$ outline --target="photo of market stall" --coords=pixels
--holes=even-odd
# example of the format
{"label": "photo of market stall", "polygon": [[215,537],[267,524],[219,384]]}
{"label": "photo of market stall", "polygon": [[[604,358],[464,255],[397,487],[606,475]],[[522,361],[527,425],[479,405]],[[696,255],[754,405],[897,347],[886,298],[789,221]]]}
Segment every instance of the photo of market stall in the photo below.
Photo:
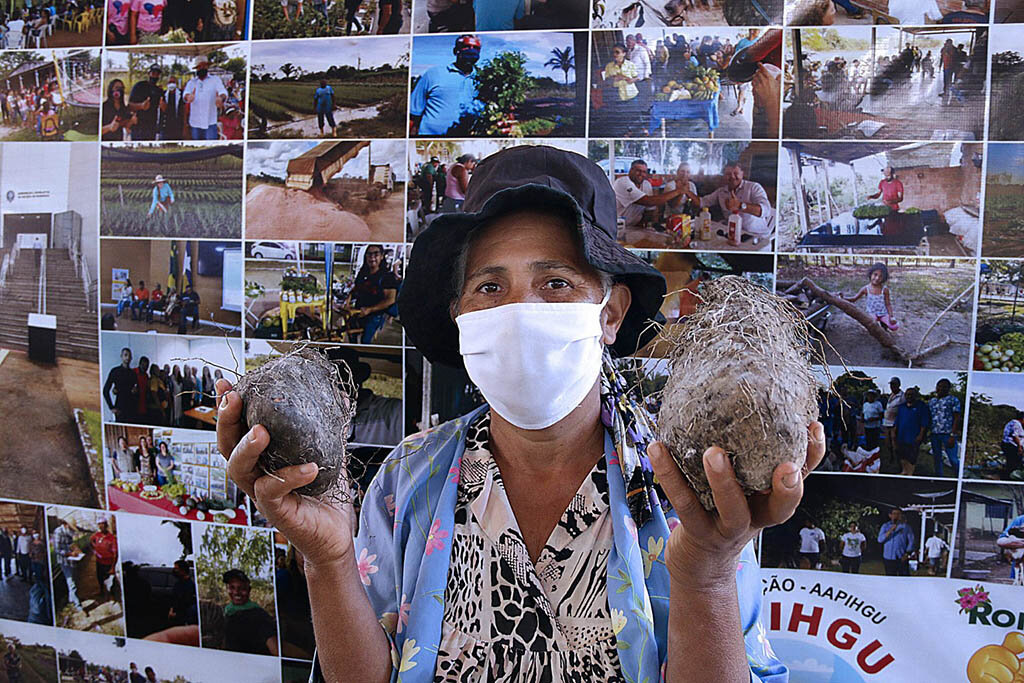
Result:
{"label": "photo of market stall", "polygon": [[[652,249],[685,249],[771,252],[776,223],[775,207],[778,153],[778,143],[756,141],[746,142],[659,141],[654,140],[591,141],[588,156],[607,172],[614,191],[620,224],[617,238],[624,246]],[[727,225],[731,212],[728,207],[731,199],[735,199],[741,222],[740,230],[730,238]],[[709,224],[701,230],[704,220]]]}
{"label": "photo of market stall", "polygon": [[784,142],[779,176],[781,214],[779,228],[779,250],[833,253],[913,253],[936,256],[974,256],[977,252],[980,234],[981,172],[984,146],[980,143],[914,143],[905,145],[871,142]]}
{"label": "photo of market stall", "polygon": [[255,241],[246,243],[245,322],[247,336],[262,339],[327,341],[368,344],[401,345],[402,334],[395,302],[401,285],[404,262],[404,246],[400,244],[367,244]]}
{"label": "photo of market stall", "polygon": [[783,108],[783,137],[810,139],[876,139],[981,140],[984,130],[988,40],[988,27],[930,26],[917,27],[889,26],[845,27],[824,29],[794,29],[786,32],[787,56]]}
{"label": "photo of market stall", "polygon": [[590,135],[611,137],[776,138],[778,134],[778,108],[754,91],[753,82],[760,65],[766,65],[769,72],[781,75],[783,33],[781,29],[698,29],[681,27],[677,29],[655,29],[594,31],[591,62],[590,105]]}
{"label": "photo of market stall", "polygon": [[989,259],[981,261],[977,312],[973,369],[997,372],[1024,372],[1024,260]]}

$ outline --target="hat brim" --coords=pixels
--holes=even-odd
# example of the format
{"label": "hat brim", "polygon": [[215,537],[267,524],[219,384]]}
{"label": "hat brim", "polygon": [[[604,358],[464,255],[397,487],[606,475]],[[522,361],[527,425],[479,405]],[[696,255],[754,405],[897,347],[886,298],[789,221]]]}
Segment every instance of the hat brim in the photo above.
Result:
{"label": "hat brim", "polygon": [[451,304],[458,295],[453,277],[459,254],[472,232],[497,216],[526,207],[568,210],[576,217],[575,227],[579,234],[585,260],[596,269],[609,274],[630,288],[633,299],[610,351],[620,357],[634,354],[654,338],[665,320],[659,311],[666,293],[666,283],[663,275],[655,268],[619,244],[603,229],[589,222],[574,199],[569,194],[545,185],[526,184],[497,192],[475,213],[446,213],[438,217],[416,238],[407,265],[404,282],[398,297],[398,307],[404,329],[414,345],[428,360],[458,368],[463,367],[458,340],[458,329],[451,315]]}

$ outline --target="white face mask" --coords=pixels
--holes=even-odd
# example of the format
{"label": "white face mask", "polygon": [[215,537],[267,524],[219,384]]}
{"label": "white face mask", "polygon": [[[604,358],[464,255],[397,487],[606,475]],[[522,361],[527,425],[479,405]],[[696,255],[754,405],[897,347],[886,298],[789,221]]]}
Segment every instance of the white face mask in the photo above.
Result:
{"label": "white face mask", "polygon": [[502,418],[522,429],[539,430],[557,423],[577,407],[592,388],[600,373],[603,351],[601,313],[610,296],[610,289],[600,304],[588,303],[514,303],[464,314],[455,318],[460,334],[460,349],[468,374],[489,404]]}
{"label": "white face mask", "polygon": [[173,92],[176,90],[177,84],[173,82],[167,84],[167,91],[169,92]]}

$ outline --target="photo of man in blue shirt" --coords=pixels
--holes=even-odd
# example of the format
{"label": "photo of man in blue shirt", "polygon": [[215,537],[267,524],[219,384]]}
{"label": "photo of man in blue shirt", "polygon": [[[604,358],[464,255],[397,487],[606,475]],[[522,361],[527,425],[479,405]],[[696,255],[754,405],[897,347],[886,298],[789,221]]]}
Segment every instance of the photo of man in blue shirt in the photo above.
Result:
{"label": "photo of man in blue shirt", "polygon": [[878,541],[883,547],[883,562],[887,576],[910,576],[909,557],[913,550],[915,542],[915,535],[911,527],[902,520],[902,510],[894,507],[889,514],[890,521],[882,525],[878,535]]}
{"label": "photo of man in blue shirt", "polygon": [[457,38],[453,50],[455,57],[453,64],[432,66],[419,79],[410,97],[410,136],[444,136],[465,117],[477,115],[483,106],[478,99],[473,77],[475,66],[480,57],[481,44],[477,36],[463,35]]}

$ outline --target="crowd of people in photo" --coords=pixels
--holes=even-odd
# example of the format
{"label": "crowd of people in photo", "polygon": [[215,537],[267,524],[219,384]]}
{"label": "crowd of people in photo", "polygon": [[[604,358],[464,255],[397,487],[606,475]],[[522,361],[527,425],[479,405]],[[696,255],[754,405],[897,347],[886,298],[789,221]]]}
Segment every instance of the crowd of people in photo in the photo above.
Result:
{"label": "crowd of people in photo", "polygon": [[57,29],[71,30],[77,27],[85,14],[103,6],[97,1],[62,0],[58,2],[41,3],[36,6],[29,2],[12,2],[10,7],[0,8],[0,49],[40,48],[49,46],[48,37]]}
{"label": "crowd of people in photo", "polygon": [[[189,330],[189,320],[191,320],[191,330],[196,331],[199,326],[199,307],[201,299],[191,284],[185,283],[180,292],[177,288],[170,286],[164,290],[160,282],[155,282],[150,290],[143,279],[134,284],[128,279],[122,287],[121,292],[114,314],[105,314],[101,327],[105,329],[115,329],[117,319],[130,314],[132,320],[154,324],[154,317],[159,317],[166,326],[171,327],[176,324],[178,334],[187,334]],[[155,183],[153,204],[162,206],[166,203],[173,203],[173,194],[168,198],[158,196],[159,186],[164,184],[161,176],[156,176],[161,182]]]}
{"label": "crowd of people in photo", "polygon": [[215,381],[224,377],[222,371],[209,366],[166,364],[162,367],[151,363],[147,356],[141,356],[136,366],[132,367],[132,352],[128,347],[121,349],[121,363],[110,370],[102,390],[103,398],[117,422],[124,423],[195,428],[202,425],[185,414],[197,406],[213,407],[215,400]]}
{"label": "crowd of people in photo", "polygon": [[[886,95],[892,88],[907,84],[918,78],[929,82],[941,77],[942,86],[938,95],[943,105],[966,104],[972,93],[980,91],[984,83],[972,78],[972,59],[964,44],[955,44],[949,37],[937,52],[914,45],[908,45],[894,55],[882,55],[873,60],[868,54],[862,59],[848,60],[842,56],[836,56],[831,59],[805,62],[802,74],[803,82],[798,95],[792,85],[794,79],[786,78],[788,85],[785,95],[787,101],[808,105],[820,105],[832,110],[852,112],[857,110],[865,96],[880,97]],[[791,73],[793,67],[791,59],[786,65],[787,74]]]}
{"label": "crowd of people in photo", "polygon": [[0,112],[4,124],[11,127],[32,129],[39,140],[58,140],[62,138],[62,118],[64,110],[64,99],[56,76],[52,76],[36,87],[0,88]]}
{"label": "crowd of people in photo", "polygon": [[951,394],[952,384],[946,377],[937,381],[933,395],[927,402],[922,399],[920,388],[915,386],[903,390],[899,377],[893,377],[889,382],[890,394],[883,396],[872,387],[858,399],[846,383],[840,383],[835,391],[821,390],[819,398],[819,419],[824,427],[830,453],[819,468],[850,472],[875,473],[882,471],[883,453],[890,462],[899,467],[898,474],[913,476],[923,444],[929,444],[932,460],[932,475],[943,476],[946,471],[956,477],[960,466],[959,450],[963,410],[960,399]]}
{"label": "crowd of people in photo", "polygon": [[[762,31],[755,28],[734,43],[731,38],[708,34],[690,37],[676,32],[651,44],[641,33],[626,34],[623,41],[611,47],[611,61],[599,66],[592,95],[597,110],[605,109],[606,113],[601,116],[602,133],[626,137],[651,135],[647,125],[650,108],[657,94],[671,81],[681,83],[691,80],[697,68],[714,69],[722,76],[736,53],[753,44]],[[751,82],[731,84],[735,94],[736,106],[729,112],[730,116],[742,115],[748,106],[756,106],[751,95],[755,88],[764,89],[761,78]]]}
{"label": "crowd of people in photo", "polygon": [[23,526],[17,529],[0,528],[0,576],[4,580],[20,579],[24,583],[46,582],[46,556],[45,541],[41,539],[41,529]]}
{"label": "crowd of people in photo", "polygon": [[243,32],[246,5],[235,0],[107,0],[106,45],[132,45],[162,42],[207,42],[232,41],[244,38]]}
{"label": "crowd of people in photo", "polygon": [[[879,544],[885,574],[889,576],[911,576],[913,567],[911,561],[918,550],[915,531],[905,519],[902,508],[894,507],[889,510],[888,520],[881,525],[875,541]],[[827,536],[811,517],[807,517],[798,533],[799,541],[799,567],[806,569],[822,569],[829,561]],[[858,521],[851,519],[845,532],[837,538],[839,550],[838,563],[843,573],[860,573],[864,553],[868,540],[861,530]],[[939,525],[935,524],[924,544],[924,559],[929,575],[944,575],[946,563],[950,547],[942,535]]]}
{"label": "crowd of people in photo", "polygon": [[176,464],[166,440],[161,440],[155,443],[149,436],[139,435],[136,447],[132,447],[125,436],[121,435],[117,439],[116,445],[110,450],[109,456],[113,477],[117,479],[126,479],[128,474],[138,473],[142,484],[162,486],[175,481],[174,469]]}
{"label": "crowd of people in photo", "polygon": [[[400,33],[404,22],[403,13],[403,0],[378,0],[378,12],[375,20],[376,34],[383,35],[391,35]],[[357,34],[369,30],[358,18],[359,11],[363,6],[365,0],[344,0],[342,6],[344,10],[344,17],[340,18],[335,29],[339,34],[352,35],[353,28]],[[281,0],[281,8],[286,22],[299,20],[306,12],[303,0]],[[337,0],[311,0],[313,16],[322,17],[324,21],[330,21],[329,10]]]}
{"label": "crowd of people in photo", "polygon": [[171,73],[165,77],[159,64],[152,64],[145,78],[134,83],[129,92],[121,79],[110,80],[101,110],[101,133],[103,141],[202,140],[239,140],[243,138],[246,91],[245,78],[239,79],[229,72],[211,73],[209,58],[200,56],[195,63],[195,73],[193,77]]}

